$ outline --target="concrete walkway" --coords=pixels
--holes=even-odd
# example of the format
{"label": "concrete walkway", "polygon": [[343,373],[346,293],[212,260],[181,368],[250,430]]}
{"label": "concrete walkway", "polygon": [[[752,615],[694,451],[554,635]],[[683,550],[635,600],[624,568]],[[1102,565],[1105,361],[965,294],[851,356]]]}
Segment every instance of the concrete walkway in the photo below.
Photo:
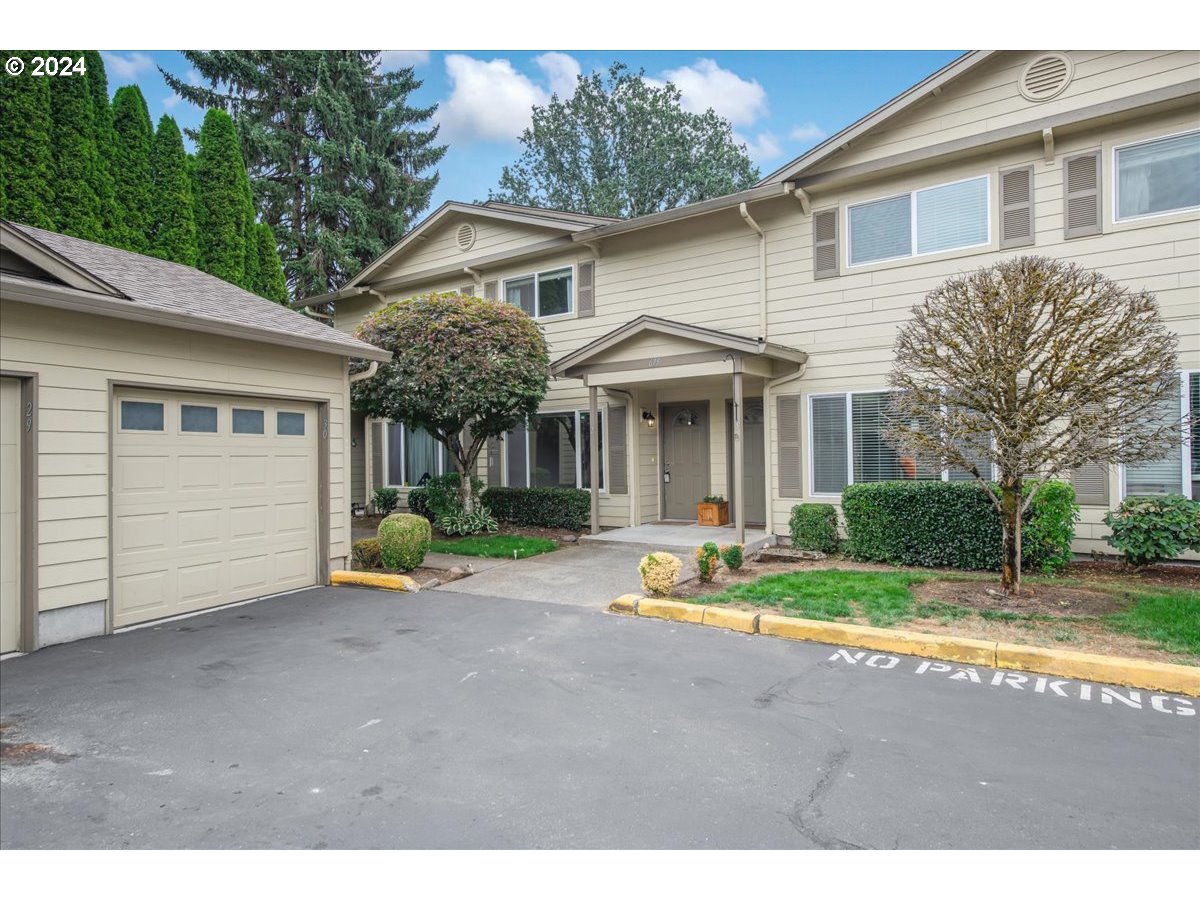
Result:
{"label": "concrete walkway", "polygon": [[[733,525],[718,527],[702,527],[694,523],[664,523],[647,524],[604,531],[596,535],[583,535],[580,540],[609,544],[635,544],[646,548],[690,552],[710,541],[723,545],[735,542]],[[745,551],[751,552],[767,546],[773,542],[773,536],[768,535],[765,531],[747,528],[745,535]]]}

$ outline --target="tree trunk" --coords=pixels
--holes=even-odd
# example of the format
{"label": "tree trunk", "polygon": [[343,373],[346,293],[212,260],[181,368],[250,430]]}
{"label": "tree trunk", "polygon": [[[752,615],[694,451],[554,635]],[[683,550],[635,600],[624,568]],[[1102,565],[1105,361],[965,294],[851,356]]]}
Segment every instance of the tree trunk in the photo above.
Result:
{"label": "tree trunk", "polygon": [[1002,588],[1005,594],[1011,595],[1020,594],[1021,559],[1021,515],[1022,481],[1020,476],[1003,478],[1001,485],[1002,562]]}
{"label": "tree trunk", "polygon": [[475,499],[472,490],[472,481],[467,468],[460,463],[460,485],[459,490],[462,509],[465,514],[469,515],[475,513]]}

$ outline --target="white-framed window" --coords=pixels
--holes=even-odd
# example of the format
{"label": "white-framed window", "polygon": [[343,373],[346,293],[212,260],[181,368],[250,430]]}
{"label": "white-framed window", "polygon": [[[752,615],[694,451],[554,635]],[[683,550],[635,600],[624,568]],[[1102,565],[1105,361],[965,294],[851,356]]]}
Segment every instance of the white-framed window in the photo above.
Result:
{"label": "white-framed window", "polygon": [[390,487],[416,487],[425,480],[456,470],[445,447],[429,433],[406,424],[389,422],[385,424],[383,454],[385,469],[385,483]]}
{"label": "white-framed window", "polygon": [[165,408],[163,402],[144,400],[120,400],[120,431],[141,431],[164,432],[165,426]]}
{"label": "white-framed window", "polygon": [[990,175],[976,177],[929,187],[906,193],[847,206],[847,265],[853,267],[879,262],[987,245],[991,241]]}
{"label": "white-framed window", "polygon": [[1122,496],[1151,496],[1167,494],[1181,494],[1192,499],[1200,499],[1200,370],[1180,372],[1178,396],[1164,403],[1160,416],[1160,422],[1183,421],[1184,427],[1180,441],[1164,459],[1122,467]]}
{"label": "white-framed window", "polygon": [[574,270],[572,265],[504,280],[503,296],[506,302],[518,306],[533,318],[544,318],[570,314],[574,309]]}
{"label": "white-framed window", "polygon": [[1200,131],[1192,131],[1113,147],[1114,222],[1120,222],[1191,210],[1200,209]]}
{"label": "white-framed window", "polygon": [[[974,476],[968,471],[957,469],[937,470],[895,449],[884,440],[883,432],[890,414],[889,392],[885,390],[864,390],[837,393],[808,395],[809,494],[815,496],[837,496],[849,484],[902,480],[972,480]],[[976,464],[990,468],[984,460]]]}
{"label": "white-framed window", "polygon": [[[535,414],[528,428],[521,426],[507,433],[504,440],[504,484],[511,487],[557,487],[590,489],[590,412],[579,409]],[[598,409],[599,490],[606,490],[604,442],[604,409]]]}

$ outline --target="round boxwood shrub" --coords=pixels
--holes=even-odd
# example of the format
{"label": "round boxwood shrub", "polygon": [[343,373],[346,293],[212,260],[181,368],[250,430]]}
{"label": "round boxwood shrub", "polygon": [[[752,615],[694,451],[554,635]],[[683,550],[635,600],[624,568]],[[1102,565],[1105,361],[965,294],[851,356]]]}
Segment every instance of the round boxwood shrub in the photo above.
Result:
{"label": "round boxwood shrub", "polygon": [[677,556],[664,552],[655,552],[643,557],[638,566],[643,589],[650,596],[669,596],[677,582],[683,565]]}
{"label": "round boxwood shrub", "polygon": [[1200,501],[1189,500],[1181,495],[1166,495],[1153,497],[1131,497],[1126,499],[1115,513],[1107,513],[1104,520],[1112,532],[1107,542],[1123,553],[1128,563],[1135,566],[1141,566],[1175,558],[1187,549],[1200,551]]}
{"label": "round boxwood shrub", "polygon": [[422,563],[431,543],[432,536],[430,523],[423,517],[406,513],[397,513],[389,516],[379,525],[378,534],[381,561],[385,568],[408,572]]}
{"label": "round boxwood shrub", "polygon": [[836,508],[831,504],[821,503],[796,504],[792,509],[789,524],[791,546],[797,549],[830,553],[836,552],[838,545],[837,528],[838,524]]}
{"label": "round boxwood shrub", "polygon": [[741,569],[744,563],[744,548],[742,544],[731,544],[720,547],[721,559],[731,571],[737,571]]}

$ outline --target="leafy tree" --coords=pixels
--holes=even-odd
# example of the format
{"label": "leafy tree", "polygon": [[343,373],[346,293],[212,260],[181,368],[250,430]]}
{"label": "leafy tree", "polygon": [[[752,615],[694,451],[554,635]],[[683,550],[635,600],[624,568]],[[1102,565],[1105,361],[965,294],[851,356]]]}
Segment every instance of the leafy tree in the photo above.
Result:
{"label": "leafy tree", "polygon": [[[87,76],[73,75],[54,79],[53,85],[49,87],[50,105],[54,228],[59,232],[91,241],[104,241],[103,219],[100,198],[96,191],[100,161],[97,147],[93,101]],[[52,51],[59,55],[79,56],[80,51]],[[10,118],[5,114],[6,126]]]}
{"label": "leafy tree", "polygon": [[407,97],[421,85],[410,68],[381,73],[379,51],[184,51],[184,55],[208,84],[196,87],[164,71],[166,82],[185,99],[204,107],[226,110],[235,117],[260,219],[269,225],[278,240],[289,285],[298,298],[332,290],[398,240],[427,205],[438,178],[427,171],[443,157],[446,147],[435,144],[437,129],[427,125],[436,107],[410,107]]}
{"label": "leafy tree", "polygon": [[93,49],[84,52],[87,79],[92,101],[98,161],[93,186],[99,200],[103,232],[107,243],[124,246],[117,238],[122,212],[113,181],[113,157],[115,140],[113,111],[109,98],[106,71],[101,54]]}
{"label": "leafy tree", "polygon": [[244,165],[233,121],[229,114],[213,108],[206,113],[199,135],[196,163],[196,224],[198,240],[198,268],[234,284],[241,284],[245,272],[247,204],[244,189]]}
{"label": "leafy tree", "polygon": [[[1162,422],[1163,407],[1178,396],[1176,337],[1165,327],[1152,294],[1123,287],[1098,273],[1045,257],[1019,257],[949,280],[927,295],[898,333],[889,383],[895,393],[887,439],[937,468],[952,467],[971,472],[986,492],[1002,519],[1002,584],[1006,593],[1020,593],[1021,518],[1047,480],[1084,466],[1135,463],[1165,457],[1180,440],[1179,422]],[[998,484],[990,481],[992,465],[998,470]],[[1025,484],[1029,472],[1037,475],[1035,484]]]}
{"label": "leafy tree", "polygon": [[516,162],[503,168],[498,189],[489,198],[507,202],[617,217],[640,216],[742,190],[758,182],[759,172],[749,159],[744,145],[735,143],[730,124],[711,109],[702,114],[689,113],[680,106],[680,92],[671,82],[659,87],[646,81],[641,71],[634,73],[621,63],[613,63],[605,77],[598,71],[578,78],[574,96],[564,100],[555,95],[546,106],[534,106],[531,126],[521,134],[522,154]]}
{"label": "leafy tree", "polygon": [[114,96],[112,106],[113,131],[112,168],[113,183],[118,202],[116,227],[109,243],[139,253],[146,253],[150,246],[152,194],[151,161],[151,145],[153,141],[153,130],[146,101],[136,84],[119,87]]}
{"label": "leafy tree", "polygon": [[[433,293],[390,304],[362,320],[355,336],[393,352],[393,361],[383,364],[375,376],[352,386],[355,407],[369,416],[404,422],[428,432],[447,449],[460,475],[475,472],[477,459],[489,438],[500,437],[535,413],[548,390],[549,354],[541,328],[516,306],[451,293]],[[459,477],[463,510],[468,516],[477,512],[471,477]]]}
{"label": "leafy tree", "polygon": [[149,255],[194,267],[197,259],[197,240],[192,189],[187,155],[178,126],[171,116],[163,115],[158,124],[151,149],[150,166],[152,188],[150,202],[149,231]]}
{"label": "leafy tree", "polygon": [[[0,217],[47,229],[54,228],[54,207],[53,186],[54,158],[51,135],[50,79],[24,76],[12,77],[0,75],[0,114],[4,123],[0,130]],[[0,54],[5,60],[14,55],[24,60],[28,69],[31,58],[45,54],[38,51],[4,51]]]}
{"label": "leafy tree", "polygon": [[282,265],[279,258],[275,239],[269,225],[261,222],[256,225],[256,232],[258,256],[258,282],[253,292],[277,303],[284,304],[288,302],[286,281]]}

